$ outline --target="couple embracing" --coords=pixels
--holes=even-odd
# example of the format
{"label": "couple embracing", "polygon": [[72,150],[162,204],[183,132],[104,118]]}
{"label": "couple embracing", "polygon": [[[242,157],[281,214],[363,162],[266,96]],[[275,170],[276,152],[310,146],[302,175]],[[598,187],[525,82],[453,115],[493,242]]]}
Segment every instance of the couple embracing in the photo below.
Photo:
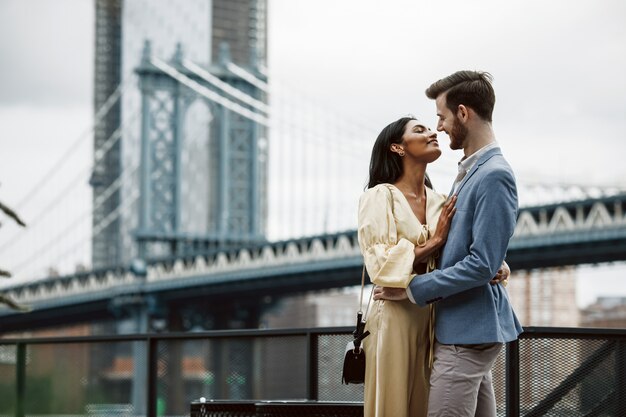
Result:
{"label": "couple embracing", "polygon": [[364,405],[365,417],[474,417],[496,417],[496,408],[491,369],[504,343],[515,340],[522,330],[510,304],[505,287],[510,270],[503,260],[516,223],[518,205],[515,178],[496,141],[491,122],[495,95],[488,72],[459,71],[432,84],[425,92],[428,97],[435,100],[438,119],[437,130],[448,135],[452,150],[463,150],[464,156],[459,165],[459,173],[448,196],[434,192],[425,168],[440,156],[441,151],[436,132],[412,117],[401,118],[384,128],[374,144],[370,163],[368,188],[360,199],[358,237],[368,274],[375,285],[374,300],[366,323],[371,335],[363,341],[367,358]]}

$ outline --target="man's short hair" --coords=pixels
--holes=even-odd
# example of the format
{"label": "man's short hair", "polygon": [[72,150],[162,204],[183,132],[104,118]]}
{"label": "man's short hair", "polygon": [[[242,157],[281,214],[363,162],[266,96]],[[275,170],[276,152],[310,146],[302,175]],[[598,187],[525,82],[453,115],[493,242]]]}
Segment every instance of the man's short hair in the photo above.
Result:
{"label": "man's short hair", "polygon": [[495,104],[495,93],[491,83],[493,77],[487,72],[465,70],[456,72],[449,76],[439,80],[432,84],[426,91],[426,95],[431,99],[435,99],[442,94],[446,92],[446,106],[455,114],[460,104],[473,109],[484,121],[492,122],[492,115]]}

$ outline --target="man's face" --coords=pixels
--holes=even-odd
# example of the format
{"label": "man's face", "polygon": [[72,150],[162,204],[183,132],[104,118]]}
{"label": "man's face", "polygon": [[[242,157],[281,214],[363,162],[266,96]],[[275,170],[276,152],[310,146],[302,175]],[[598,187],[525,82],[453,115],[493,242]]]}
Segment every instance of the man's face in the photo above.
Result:
{"label": "man's face", "polygon": [[449,136],[450,142],[450,148],[454,150],[463,149],[463,145],[467,136],[468,130],[451,110],[446,106],[446,93],[439,95],[436,99],[436,104],[438,120],[437,126],[437,130],[445,132]]}

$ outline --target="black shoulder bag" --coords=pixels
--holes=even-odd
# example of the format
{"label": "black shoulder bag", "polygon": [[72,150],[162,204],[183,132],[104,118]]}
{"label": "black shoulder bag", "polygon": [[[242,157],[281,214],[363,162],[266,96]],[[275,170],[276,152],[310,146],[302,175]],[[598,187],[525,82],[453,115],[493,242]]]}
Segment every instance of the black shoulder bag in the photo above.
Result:
{"label": "black shoulder bag", "polygon": [[343,384],[364,384],[366,359],[364,349],[360,346],[363,339],[369,335],[369,331],[364,331],[367,314],[368,313],[372,294],[370,296],[366,310],[365,317],[363,317],[362,306],[365,277],[365,265],[362,272],[362,282],[358,314],[357,315],[356,327],[353,333],[354,340],[348,343],[346,347],[343,365],[342,380]]}

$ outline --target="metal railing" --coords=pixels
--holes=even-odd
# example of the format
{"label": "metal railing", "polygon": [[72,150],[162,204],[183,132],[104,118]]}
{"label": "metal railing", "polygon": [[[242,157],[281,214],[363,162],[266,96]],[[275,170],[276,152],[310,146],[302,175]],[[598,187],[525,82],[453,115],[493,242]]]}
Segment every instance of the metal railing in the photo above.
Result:
{"label": "metal railing", "polygon": [[[22,417],[33,414],[55,416],[61,415],[188,416],[190,404],[202,397],[222,403],[272,401],[332,403],[360,403],[363,398],[363,385],[341,385],[341,369],[345,345],[351,338],[351,327],[310,329],[212,331],[199,333],[177,333],[8,339],[0,339],[0,415]],[[494,383],[500,416],[626,416],[626,329],[535,328],[528,327],[517,342],[510,343],[503,350],[494,367]]]}
{"label": "metal railing", "polygon": [[506,415],[531,417],[546,416],[626,416],[626,329],[593,329],[528,327],[517,341],[508,344],[506,351]]}

